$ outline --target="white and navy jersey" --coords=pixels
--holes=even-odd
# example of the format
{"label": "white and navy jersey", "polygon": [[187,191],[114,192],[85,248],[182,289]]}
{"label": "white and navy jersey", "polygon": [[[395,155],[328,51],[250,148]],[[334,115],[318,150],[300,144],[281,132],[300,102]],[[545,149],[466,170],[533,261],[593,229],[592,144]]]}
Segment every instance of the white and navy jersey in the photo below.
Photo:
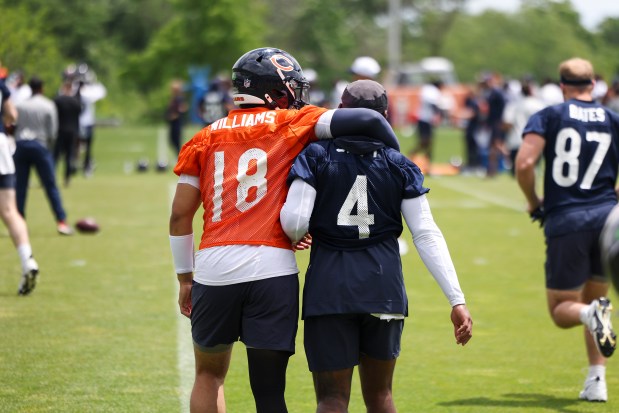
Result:
{"label": "white and navy jersey", "polygon": [[399,152],[382,146],[364,155],[355,155],[340,147],[339,140],[311,143],[297,158],[288,177],[289,183],[299,178],[315,188],[317,193],[309,225],[309,232],[313,238],[309,267],[306,274],[303,296],[303,317],[327,314],[346,313],[366,313],[407,314],[407,300],[403,279],[397,238],[402,232],[401,204],[403,199],[414,198],[430,191],[422,186],[424,177],[419,168]]}
{"label": "white and navy jersey", "polygon": [[532,116],[522,134],[534,133],[543,137],[546,141],[544,152],[545,165],[544,188],[544,205],[545,213],[550,216],[561,211],[586,209],[592,206],[617,203],[617,197],[615,190],[619,161],[619,115],[596,103],[571,99],[561,104],[545,108]]}

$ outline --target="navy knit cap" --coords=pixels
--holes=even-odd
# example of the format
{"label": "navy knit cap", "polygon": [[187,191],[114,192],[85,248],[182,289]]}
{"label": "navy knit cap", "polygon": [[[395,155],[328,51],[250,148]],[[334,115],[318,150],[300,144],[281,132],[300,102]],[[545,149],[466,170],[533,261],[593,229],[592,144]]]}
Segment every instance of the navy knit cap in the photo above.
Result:
{"label": "navy knit cap", "polygon": [[380,83],[372,80],[357,80],[347,85],[347,86],[342,95],[341,100],[343,108],[356,108],[360,107],[372,109],[382,114],[388,109],[388,100],[386,91]]}

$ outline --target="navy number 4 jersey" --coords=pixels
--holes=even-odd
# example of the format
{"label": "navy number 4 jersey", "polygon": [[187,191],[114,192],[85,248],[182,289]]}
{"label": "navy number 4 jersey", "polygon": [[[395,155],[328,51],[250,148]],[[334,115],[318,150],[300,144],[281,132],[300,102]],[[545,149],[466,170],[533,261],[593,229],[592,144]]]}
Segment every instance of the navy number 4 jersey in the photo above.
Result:
{"label": "navy number 4 jersey", "polygon": [[551,215],[555,212],[576,209],[582,209],[590,206],[616,203],[617,199],[615,191],[619,161],[619,116],[597,103],[572,99],[560,104],[546,108],[532,116],[522,134],[533,133],[541,135],[546,141],[544,150],[545,166],[544,189],[544,207],[546,214]]}
{"label": "navy number 4 jersey", "polygon": [[355,249],[379,242],[390,237],[397,238],[403,230],[400,208],[402,199],[415,198],[429,191],[423,187],[423,176],[418,167],[400,153],[389,148],[383,148],[365,155],[354,155],[338,147],[333,141],[322,141],[309,145],[297,158],[287,180],[289,184],[296,178],[300,178],[316,189],[317,193],[313,214],[310,221],[309,231],[315,241],[331,245],[339,249]]}
{"label": "navy number 4 jersey", "polygon": [[417,197],[429,191],[423,187],[423,176],[418,167],[397,151],[384,147],[363,155],[354,155],[337,146],[333,141],[322,141],[309,145],[297,158],[289,175],[289,184],[298,177],[316,189],[317,193],[308,231],[313,238],[309,267],[306,274],[303,296],[303,317],[330,314],[359,313],[380,313],[407,314],[407,304],[397,240],[402,231],[401,203],[403,199]]}

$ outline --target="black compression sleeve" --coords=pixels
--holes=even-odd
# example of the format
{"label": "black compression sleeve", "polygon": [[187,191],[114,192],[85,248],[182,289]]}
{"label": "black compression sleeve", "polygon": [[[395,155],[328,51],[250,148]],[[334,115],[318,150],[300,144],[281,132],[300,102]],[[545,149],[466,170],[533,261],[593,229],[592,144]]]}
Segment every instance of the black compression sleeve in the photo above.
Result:
{"label": "black compression sleeve", "polygon": [[334,111],[330,126],[331,133],[333,137],[349,136],[363,136],[372,139],[377,139],[383,142],[388,146],[398,150],[400,149],[398,140],[393,130],[387,121],[384,116],[373,110],[365,108],[341,108]]}
{"label": "black compression sleeve", "polygon": [[249,371],[250,383],[256,406],[256,413],[288,413],[285,401],[286,371],[289,358],[292,353],[281,351],[267,350],[247,348],[248,366]]}

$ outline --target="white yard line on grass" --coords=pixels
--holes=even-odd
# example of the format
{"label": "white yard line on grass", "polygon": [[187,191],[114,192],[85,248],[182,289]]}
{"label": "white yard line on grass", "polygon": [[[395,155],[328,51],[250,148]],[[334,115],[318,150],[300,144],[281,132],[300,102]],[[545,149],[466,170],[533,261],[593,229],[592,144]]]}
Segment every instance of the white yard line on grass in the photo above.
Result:
{"label": "white yard line on grass", "polygon": [[[179,376],[179,392],[180,412],[185,413],[189,412],[189,408],[190,396],[194,379],[194,366],[193,347],[192,343],[190,321],[180,313],[176,305],[177,315],[177,360]],[[178,283],[175,281],[176,287],[178,292]]]}
{"label": "white yard line on grass", "polygon": [[485,192],[479,190],[479,182],[476,182],[475,187],[471,185],[465,185],[462,180],[453,181],[448,179],[437,179],[432,182],[433,185],[436,184],[451,190],[479,200],[488,203],[516,211],[523,212],[526,210],[523,201],[514,201],[504,197],[497,196],[493,194]]}
{"label": "white yard line on grass", "polygon": [[[172,278],[175,286],[174,306],[177,316],[177,363],[179,378],[179,386],[178,390],[181,413],[187,413],[190,409],[189,403],[194,377],[194,368],[193,347],[191,335],[191,327],[189,319],[181,314],[177,302],[179,286],[175,274]],[[169,185],[170,205],[176,189],[176,182]]]}

